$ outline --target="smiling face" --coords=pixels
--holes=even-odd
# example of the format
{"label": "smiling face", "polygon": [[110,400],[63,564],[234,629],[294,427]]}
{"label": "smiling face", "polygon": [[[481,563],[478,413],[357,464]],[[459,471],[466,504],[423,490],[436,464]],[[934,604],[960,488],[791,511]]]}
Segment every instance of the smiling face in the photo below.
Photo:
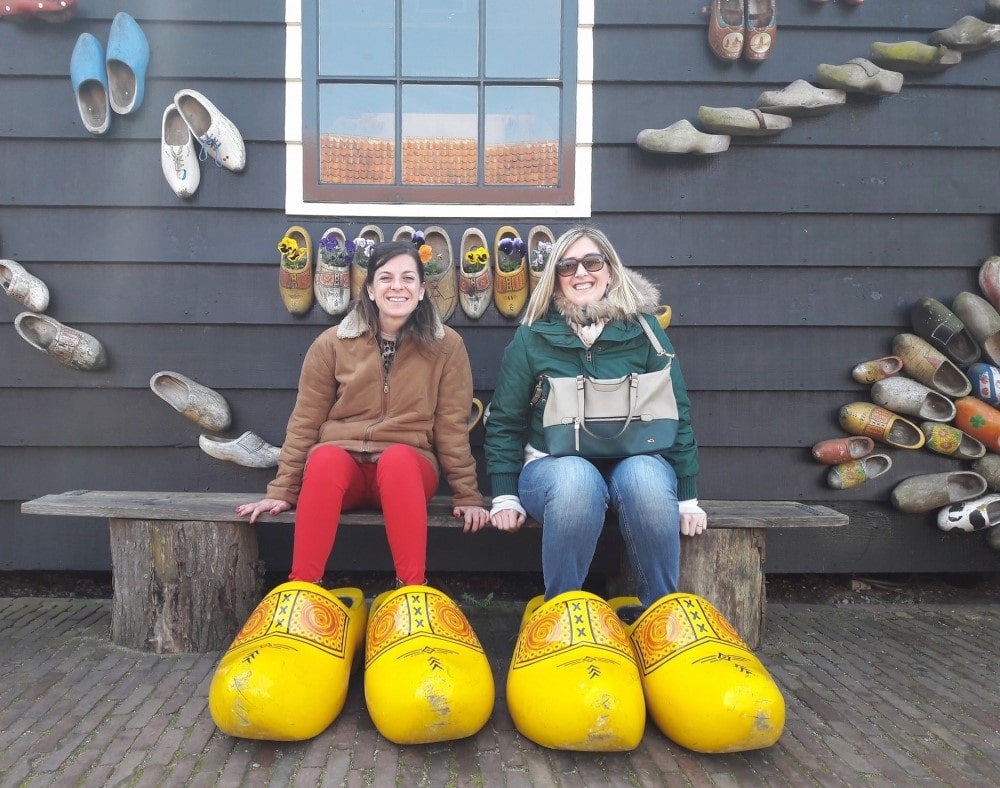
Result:
{"label": "smiling face", "polygon": [[392,257],[375,271],[373,283],[366,286],[369,297],[374,301],[378,311],[381,331],[394,336],[416,308],[424,296],[425,285],[420,281],[417,264],[412,257],[406,254],[402,254]]}
{"label": "smiling face", "polygon": [[[609,264],[606,262],[601,268],[595,271],[588,271],[582,263],[577,265],[575,270],[570,276],[562,276],[557,274],[558,286],[562,294],[569,302],[578,306],[584,306],[600,300],[604,297],[610,283],[611,272]],[[567,248],[561,259],[566,260],[572,258],[579,260],[590,255],[602,255],[601,251],[595,241],[588,237],[581,237]]]}

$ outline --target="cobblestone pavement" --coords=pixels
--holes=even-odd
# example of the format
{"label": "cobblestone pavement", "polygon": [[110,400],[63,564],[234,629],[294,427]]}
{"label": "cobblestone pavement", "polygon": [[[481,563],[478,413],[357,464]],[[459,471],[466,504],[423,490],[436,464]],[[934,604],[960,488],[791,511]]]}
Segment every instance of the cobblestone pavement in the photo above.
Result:
{"label": "cobblestone pavement", "polygon": [[626,754],[569,753],[543,749],[517,735],[503,701],[504,681],[521,609],[512,603],[464,606],[496,670],[498,699],[492,717],[480,734],[465,740],[429,746],[398,747],[379,736],[365,709],[362,684],[355,675],[344,711],[327,731],[307,743],[273,743],[231,739],[216,730],[207,711],[207,689],[219,654],[156,656],[120,648],[108,642],[111,600],[0,598],[0,786],[94,785],[237,786],[661,786],[819,785],[824,786],[993,786],[1000,783],[1000,688],[996,679],[1000,639],[1000,605],[769,605],[766,641],[757,652],[785,693],[788,719],[780,742],[766,750],[712,757],[689,752],[671,743],[650,723],[639,749]]}

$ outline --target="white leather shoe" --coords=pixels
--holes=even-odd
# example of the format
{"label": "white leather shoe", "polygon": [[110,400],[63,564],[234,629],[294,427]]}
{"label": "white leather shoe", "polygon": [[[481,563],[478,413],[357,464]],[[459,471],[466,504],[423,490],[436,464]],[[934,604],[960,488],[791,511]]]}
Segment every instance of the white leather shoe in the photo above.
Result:
{"label": "white leather shoe", "polygon": [[49,291],[44,282],[26,271],[18,262],[7,259],[0,259],[0,287],[7,295],[33,312],[39,313],[45,311],[49,302]]}
{"label": "white leather shoe", "polygon": [[251,431],[247,431],[235,439],[227,439],[203,434],[199,436],[199,446],[206,454],[217,459],[232,462],[245,467],[258,468],[276,467],[281,448],[273,446]]}
{"label": "white leather shoe", "polygon": [[193,196],[200,183],[200,168],[192,134],[176,106],[170,103],[163,112],[161,128],[161,167],[168,184],[178,197],[187,198]]}
{"label": "white leather shoe", "polygon": [[202,145],[202,152],[199,156],[199,160],[204,160],[205,155],[210,156],[220,165],[234,172],[242,171],[245,166],[245,147],[243,139],[234,123],[230,120],[210,101],[202,93],[189,89],[182,89],[175,94],[174,102],[195,139]]}

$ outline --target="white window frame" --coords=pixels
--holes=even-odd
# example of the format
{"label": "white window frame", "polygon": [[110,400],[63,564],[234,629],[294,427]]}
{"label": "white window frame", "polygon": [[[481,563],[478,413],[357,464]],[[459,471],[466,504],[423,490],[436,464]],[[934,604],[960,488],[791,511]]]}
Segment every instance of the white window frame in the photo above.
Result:
{"label": "white window frame", "polygon": [[302,126],[303,102],[301,0],[286,0],[285,119],[286,186],[285,211],[288,215],[398,218],[420,216],[443,218],[473,216],[487,218],[586,218],[591,215],[592,181],[593,101],[593,50],[594,0],[578,0],[576,130],[574,199],[571,204],[372,203],[308,202],[303,197],[303,139]]}

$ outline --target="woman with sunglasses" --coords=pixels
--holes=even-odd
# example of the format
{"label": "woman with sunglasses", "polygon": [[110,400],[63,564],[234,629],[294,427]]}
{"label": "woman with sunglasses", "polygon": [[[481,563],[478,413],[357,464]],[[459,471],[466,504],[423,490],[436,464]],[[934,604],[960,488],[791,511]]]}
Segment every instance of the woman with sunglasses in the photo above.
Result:
{"label": "woman with sunglasses", "polygon": [[577,227],[563,234],[553,245],[550,261],[529,300],[522,322],[504,353],[486,427],[485,454],[494,497],[490,520],[498,530],[517,531],[529,515],[542,523],[542,563],[546,600],[583,587],[609,505],[616,511],[625,547],[637,581],[637,594],[644,608],[678,588],[680,535],[697,536],[707,529],[707,518],[697,501],[698,450],[690,423],[688,396],[677,359],[673,359],[671,376],[678,409],[678,434],[672,447],[661,454],[639,455],[613,460],[548,455],[542,425],[545,386],[536,405],[531,402],[537,382],[545,377],[617,378],[633,372],[650,372],[665,368],[669,357],[658,357],[639,321],[646,321],[669,354],[674,350],[655,319],[660,297],[657,288],[642,276],[625,268],[607,237],[593,227]]}
{"label": "woman with sunglasses", "polygon": [[476,532],[490,522],[478,488],[467,428],[473,393],[470,360],[461,337],[441,321],[426,292],[424,267],[415,247],[410,243],[388,242],[374,246],[361,296],[338,326],[326,330],[313,342],[303,361],[296,402],[288,423],[276,478],[268,485],[267,498],[237,507],[236,512],[253,523],[264,512],[274,515],[296,506],[291,580],[320,583],[334,543],[341,510],[373,505],[382,510],[399,586],[426,583],[427,504],[436,490],[442,469],[453,492],[454,516],[464,518],[464,531]]}

